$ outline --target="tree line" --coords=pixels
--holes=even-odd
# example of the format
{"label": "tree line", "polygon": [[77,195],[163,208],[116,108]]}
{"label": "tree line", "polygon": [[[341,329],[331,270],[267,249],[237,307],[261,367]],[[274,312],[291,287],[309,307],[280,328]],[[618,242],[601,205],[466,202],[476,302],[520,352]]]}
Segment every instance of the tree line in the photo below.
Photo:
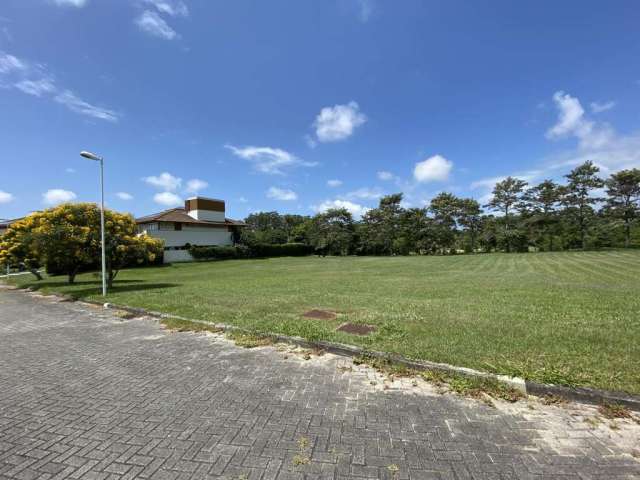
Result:
{"label": "tree line", "polygon": [[245,220],[247,225],[239,240],[246,245],[302,243],[312,246],[319,254],[342,255],[354,254],[369,255],[440,254],[502,251],[506,252],[547,251],[612,247],[640,247],[640,168],[622,170],[605,179],[601,178],[599,168],[588,160],[567,174],[562,185],[549,179],[533,185],[511,176],[495,184],[489,201],[485,206],[471,198],[461,198],[451,193],[441,192],[422,208],[404,208],[402,204],[403,194],[397,193],[382,197],[377,208],[370,209],[357,221],[347,209],[331,209],[313,216],[308,216],[263,212],[250,214]]}

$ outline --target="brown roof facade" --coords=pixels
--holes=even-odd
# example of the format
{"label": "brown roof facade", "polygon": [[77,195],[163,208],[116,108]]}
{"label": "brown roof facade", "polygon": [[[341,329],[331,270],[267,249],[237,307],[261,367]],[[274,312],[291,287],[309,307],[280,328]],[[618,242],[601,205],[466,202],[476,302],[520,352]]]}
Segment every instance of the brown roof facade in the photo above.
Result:
{"label": "brown roof facade", "polygon": [[141,224],[157,222],[177,222],[191,224],[196,224],[216,226],[245,226],[245,222],[225,218],[225,222],[220,222],[200,220],[193,218],[187,214],[185,208],[175,208],[135,219],[137,224]]}

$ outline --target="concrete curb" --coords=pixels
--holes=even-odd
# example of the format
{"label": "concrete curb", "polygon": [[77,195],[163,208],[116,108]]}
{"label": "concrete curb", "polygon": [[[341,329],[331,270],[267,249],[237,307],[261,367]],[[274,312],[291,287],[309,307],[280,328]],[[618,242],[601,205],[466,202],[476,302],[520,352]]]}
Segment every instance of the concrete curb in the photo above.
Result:
{"label": "concrete curb", "polygon": [[[437,371],[445,373],[462,375],[472,378],[496,380],[513,388],[527,395],[542,397],[551,395],[580,403],[596,405],[609,404],[616,404],[624,406],[636,412],[640,412],[640,396],[621,392],[609,391],[585,387],[574,387],[540,383],[519,378],[483,372],[468,368],[433,362],[411,360],[401,356],[378,351],[367,350],[357,346],[325,341],[313,341],[298,337],[259,332],[257,333],[274,339],[275,341],[294,345],[304,348],[311,348],[320,349],[340,356],[355,357],[363,355],[386,360],[394,364],[402,366],[419,371]],[[239,327],[183,317],[176,315],[147,310],[142,308],[85,300],[77,300],[85,303],[111,309],[122,310],[138,315],[145,315],[160,319],[176,319],[210,326],[223,331],[230,331],[249,333],[256,333]],[[67,301],[75,300],[72,296],[51,294]],[[14,288],[8,287],[15,290],[30,291],[34,290]]]}
{"label": "concrete curb", "polygon": [[[317,348],[340,356],[355,357],[364,355],[390,361],[391,363],[419,371],[437,371],[445,373],[462,375],[472,378],[492,379],[505,384],[527,395],[542,397],[552,395],[572,401],[594,405],[611,404],[622,405],[632,410],[640,412],[640,396],[619,392],[602,390],[584,387],[573,387],[539,383],[520,378],[483,372],[468,368],[433,362],[411,360],[401,356],[378,351],[367,350],[357,346],[325,341],[313,341],[298,337],[259,332],[262,335],[267,336],[279,342],[291,344],[305,348]],[[225,324],[215,323],[147,310],[140,308],[111,304],[105,304],[89,301],[88,303],[131,312],[136,314],[152,316],[161,319],[175,319],[212,326],[223,331],[233,331],[250,333],[248,330]]]}

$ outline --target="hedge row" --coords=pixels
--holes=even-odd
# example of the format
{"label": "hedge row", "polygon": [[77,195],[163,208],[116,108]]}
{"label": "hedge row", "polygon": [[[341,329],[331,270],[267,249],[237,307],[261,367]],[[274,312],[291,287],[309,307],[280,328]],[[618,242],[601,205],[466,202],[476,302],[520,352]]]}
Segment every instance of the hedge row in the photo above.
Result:
{"label": "hedge row", "polygon": [[218,260],[231,259],[254,258],[279,257],[288,256],[305,256],[313,253],[313,247],[300,243],[290,243],[286,244],[258,244],[250,246],[241,245],[235,246],[190,246],[189,251],[193,258],[197,260]]}

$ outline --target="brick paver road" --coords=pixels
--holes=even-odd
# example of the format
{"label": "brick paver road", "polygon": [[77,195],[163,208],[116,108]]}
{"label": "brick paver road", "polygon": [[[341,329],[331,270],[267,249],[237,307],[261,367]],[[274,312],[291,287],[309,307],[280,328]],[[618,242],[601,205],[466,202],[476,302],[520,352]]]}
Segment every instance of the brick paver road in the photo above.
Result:
{"label": "brick paver road", "polygon": [[164,332],[153,319],[120,320],[110,312],[77,303],[64,303],[0,289],[0,478],[20,479],[97,478],[181,478],[286,479],[290,478],[541,479],[640,478],[640,464],[630,455],[621,451],[613,439],[594,435],[586,426],[567,426],[554,434],[545,423],[449,395],[422,395],[373,387],[361,374],[335,367],[346,360],[327,355],[307,362],[270,348],[242,350],[218,336]]}

